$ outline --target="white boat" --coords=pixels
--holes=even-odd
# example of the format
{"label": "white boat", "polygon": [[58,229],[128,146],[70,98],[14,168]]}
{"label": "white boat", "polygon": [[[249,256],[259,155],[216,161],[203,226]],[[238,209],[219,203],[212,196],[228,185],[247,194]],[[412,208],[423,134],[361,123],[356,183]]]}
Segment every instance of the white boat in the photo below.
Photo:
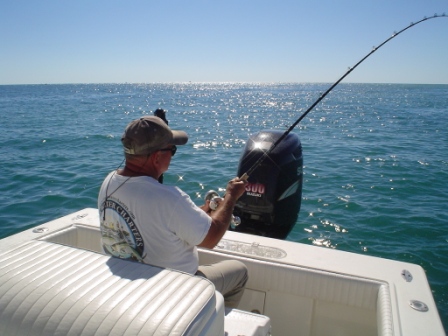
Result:
{"label": "white boat", "polygon": [[441,321],[424,271],[420,266],[412,264],[264,237],[229,231],[214,250],[199,249],[200,263],[209,263],[224,259],[236,259],[245,263],[249,271],[249,281],[238,309],[230,310],[224,308],[222,297],[208,280],[179,272],[103,255],[100,239],[98,210],[88,208],[0,240],[0,335],[236,335],[363,335],[445,335]]}

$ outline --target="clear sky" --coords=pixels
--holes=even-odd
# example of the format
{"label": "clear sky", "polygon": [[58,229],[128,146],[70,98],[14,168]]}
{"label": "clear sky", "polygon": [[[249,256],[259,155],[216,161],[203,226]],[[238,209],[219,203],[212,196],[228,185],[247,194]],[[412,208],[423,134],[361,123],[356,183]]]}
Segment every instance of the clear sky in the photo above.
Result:
{"label": "clear sky", "polygon": [[[186,0],[0,0],[0,84],[89,83],[220,82],[333,82],[377,45],[410,23],[435,14],[448,14],[448,0]],[[388,83],[431,83],[448,84],[448,17],[426,21],[406,31],[377,51],[346,78],[343,82]]]}

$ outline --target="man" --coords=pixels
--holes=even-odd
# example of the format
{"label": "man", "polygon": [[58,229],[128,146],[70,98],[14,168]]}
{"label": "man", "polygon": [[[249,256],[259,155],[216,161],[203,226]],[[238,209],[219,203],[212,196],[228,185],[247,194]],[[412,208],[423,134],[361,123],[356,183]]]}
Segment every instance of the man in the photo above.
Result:
{"label": "man", "polygon": [[177,187],[164,185],[158,182],[159,177],[167,170],[178,146],[186,144],[189,136],[184,132],[171,130],[161,118],[154,116],[147,116],[133,121],[127,126],[121,139],[125,154],[125,168],[110,173],[101,186],[98,201],[101,225],[102,243],[105,252],[114,256],[138,261],[161,267],[174,269],[206,277],[215,284],[216,289],[222,293],[227,307],[236,307],[243,293],[247,277],[247,270],[244,264],[238,261],[228,260],[212,265],[198,266],[198,255],[196,246],[211,248],[215,247],[229,227],[234,206],[238,198],[244,193],[246,182],[235,178],[228,183],[225,195],[217,210],[212,212],[207,202],[200,208],[193,203],[189,196]]}

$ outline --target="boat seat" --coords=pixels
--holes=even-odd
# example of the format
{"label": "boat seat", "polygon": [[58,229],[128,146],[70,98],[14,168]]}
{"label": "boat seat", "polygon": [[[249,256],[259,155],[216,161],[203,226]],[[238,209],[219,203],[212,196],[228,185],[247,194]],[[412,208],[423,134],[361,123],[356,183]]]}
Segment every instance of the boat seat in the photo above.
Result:
{"label": "boat seat", "polygon": [[115,258],[89,251],[44,241],[31,241],[19,247],[0,255],[0,335],[149,335],[224,335],[224,302],[221,294],[215,291],[213,284],[206,279],[180,272]]}

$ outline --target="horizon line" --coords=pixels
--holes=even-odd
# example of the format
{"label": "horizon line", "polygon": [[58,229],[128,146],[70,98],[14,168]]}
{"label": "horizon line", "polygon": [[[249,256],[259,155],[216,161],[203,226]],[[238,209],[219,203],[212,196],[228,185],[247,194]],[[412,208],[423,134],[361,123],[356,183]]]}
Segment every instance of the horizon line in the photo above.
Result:
{"label": "horizon line", "polygon": [[[293,84],[332,84],[335,82],[307,82],[275,81],[203,81],[205,82],[197,81],[180,81],[178,82],[88,82],[44,83],[16,83],[12,84],[4,83],[0,83],[0,86],[20,86],[43,85],[174,85],[172,84],[180,85],[184,85],[188,84],[197,85],[201,84],[206,85],[221,85],[238,84],[242,85],[247,84],[255,85]],[[408,82],[410,83],[402,82],[342,82],[338,84],[362,84],[385,85],[448,85],[448,83],[422,83]]]}

